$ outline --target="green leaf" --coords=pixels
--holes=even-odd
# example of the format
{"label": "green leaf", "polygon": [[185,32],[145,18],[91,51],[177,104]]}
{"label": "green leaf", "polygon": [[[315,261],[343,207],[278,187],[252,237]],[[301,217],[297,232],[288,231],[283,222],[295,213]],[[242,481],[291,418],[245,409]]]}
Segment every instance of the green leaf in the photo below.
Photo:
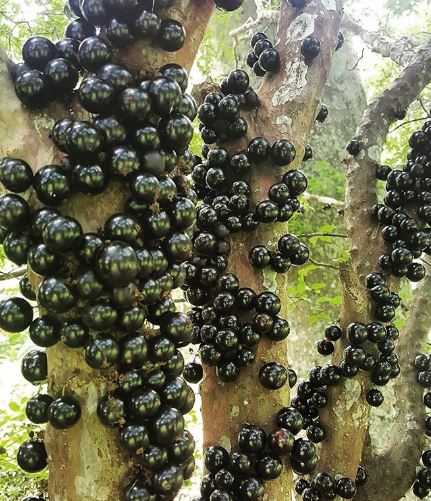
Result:
{"label": "green leaf", "polygon": [[18,403],[11,401],[13,402],[9,402],[9,408],[14,412],[19,412],[21,409]]}

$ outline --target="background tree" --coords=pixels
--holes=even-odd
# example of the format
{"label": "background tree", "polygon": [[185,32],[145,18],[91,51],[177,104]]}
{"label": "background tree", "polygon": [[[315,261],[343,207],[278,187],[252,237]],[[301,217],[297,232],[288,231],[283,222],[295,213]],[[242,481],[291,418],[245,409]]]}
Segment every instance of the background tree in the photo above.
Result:
{"label": "background tree", "polygon": [[[397,39],[397,35],[368,32],[349,19],[341,20],[340,4],[335,9],[325,1],[306,8],[322,46],[321,56],[307,70],[307,83],[298,97],[299,83],[283,65],[298,58],[300,44],[307,26],[298,33],[293,29],[297,13],[282,1],[277,40],[282,63],[281,71],[265,80],[259,92],[260,115],[248,114],[249,136],[231,150],[242,148],[253,137],[263,135],[271,142],[285,136],[294,143],[297,153],[296,167],[307,141],[326,82],[332,57],[339,58],[323,100],[330,106],[330,117],[339,111],[346,125],[333,117],[335,133],[330,132],[330,123],[315,128],[313,139],[315,162],[304,167],[311,181],[304,203],[305,214],[295,216],[288,229],[310,239],[312,261],[287,279],[265,272],[251,274],[248,264],[244,262],[244,248],[249,249],[254,243],[272,241],[286,232],[286,225],[266,225],[250,237],[234,237],[229,268],[240,278],[240,282],[258,291],[265,289],[276,291],[283,300],[283,315],[291,321],[293,332],[289,356],[292,365],[303,376],[316,358],[311,352],[301,364],[305,330],[318,340],[325,324],[335,321],[341,298],[338,287],[343,286],[342,325],[371,318],[370,303],[363,284],[364,275],[376,268],[377,258],[382,251],[380,238],[369,212],[378,195],[374,173],[378,152],[388,138],[386,156],[394,166],[404,162],[406,133],[418,127],[414,122],[387,136],[395,107],[407,108],[413,101],[411,120],[424,115],[418,96],[426,103],[430,71],[430,48],[424,36]],[[412,360],[428,335],[429,319],[417,313],[425,310],[428,281],[424,281],[412,301],[410,289],[403,285],[406,310],[399,321],[405,325],[398,352],[406,370],[395,382],[393,404],[398,417],[389,436],[398,437],[406,421],[411,423],[405,442],[376,455],[366,437],[376,435],[363,398],[368,384],[364,377],[348,381],[333,389],[326,419],[329,436],[322,446],[320,470],[354,477],[360,461],[373,472],[385,464],[390,484],[371,474],[370,486],[359,491],[357,499],[400,499],[412,484],[423,441],[423,432],[414,424],[423,421],[419,390],[411,391],[414,379]],[[112,439],[112,434],[98,423],[93,411],[97,401],[106,389],[104,378],[94,378],[77,354],[72,362],[70,352],[56,346],[49,355],[49,362],[55,376],[50,382],[53,390],[66,384],[84,401],[82,422],[75,428],[60,434],[49,429],[46,440],[50,458],[49,499],[111,499],[125,483],[127,463]],[[238,383],[220,385],[211,370],[206,375],[201,392],[206,446],[220,442],[224,447],[234,443],[244,420],[272,428],[276,410],[290,401],[286,387],[278,392],[262,390],[257,375],[261,363],[276,360],[287,366],[287,352],[284,343],[272,344],[264,342],[259,345],[256,365],[242,373]],[[0,117],[10,133],[1,142],[2,155],[11,155],[28,160],[32,166],[39,167],[58,159],[47,134],[54,120],[66,113],[58,103],[39,113],[28,113],[16,99],[4,55],[0,93],[4,104]],[[388,89],[367,108],[356,135],[367,154],[347,162],[347,194],[339,184],[346,166],[342,147],[358,125],[365,104],[358,81],[349,77],[358,58],[345,50],[333,56],[334,43],[341,23],[374,51],[392,60],[384,69],[377,87]],[[272,25],[267,33],[275,33],[278,5],[256,3],[257,11],[249,4],[229,17],[225,14],[216,14],[204,39],[195,72],[197,81],[215,66],[219,74],[226,74],[228,66],[214,64],[214,37],[226,38],[226,31],[232,32],[237,60],[241,59],[249,35],[260,26]],[[141,44],[137,44],[131,52],[117,54],[119,58],[134,69],[155,67],[173,59],[190,69],[213,6],[211,0],[197,6],[191,1],[183,2],[180,17],[187,29],[188,37],[185,48],[168,59],[157,52],[154,59],[141,51]],[[118,195],[114,188],[97,201],[98,211],[85,211],[85,200],[80,196],[69,203],[66,210],[79,219],[86,229],[97,229],[111,212]],[[4,42],[11,55],[17,54],[30,26],[18,16],[19,4],[9,4],[1,28]],[[51,3],[38,20],[34,32],[54,36],[64,28],[60,4]],[[289,467],[279,479],[267,484],[267,495],[276,499],[291,489]],[[255,203],[264,198],[275,173],[263,171],[253,179]],[[425,9],[425,2],[388,2],[386,16],[403,15],[411,8]],[[216,44],[223,54],[232,54],[230,45],[224,41]],[[407,67],[391,87],[390,82],[399,72],[398,65]],[[346,2],[345,9],[356,15],[355,7]],[[347,232],[348,239],[329,236]],[[325,142],[334,150],[323,154]],[[423,25],[411,28],[414,32],[427,29]],[[342,93],[348,100],[339,102],[338,93]],[[18,345],[21,340],[13,337],[9,343]],[[274,106],[273,95],[278,92],[280,98]],[[328,140],[328,136],[340,138],[340,143]],[[337,349],[334,360],[339,361],[341,349]],[[416,343],[407,343],[407,332]],[[400,462],[407,450],[408,462]],[[346,210],[346,227],[341,217]],[[99,465],[89,473],[89,465]],[[338,266],[341,270],[341,279],[338,283]],[[199,17],[187,16],[198,11]],[[16,419],[23,417],[16,409]],[[352,102],[358,105],[352,113]],[[364,242],[363,234],[371,236]]]}

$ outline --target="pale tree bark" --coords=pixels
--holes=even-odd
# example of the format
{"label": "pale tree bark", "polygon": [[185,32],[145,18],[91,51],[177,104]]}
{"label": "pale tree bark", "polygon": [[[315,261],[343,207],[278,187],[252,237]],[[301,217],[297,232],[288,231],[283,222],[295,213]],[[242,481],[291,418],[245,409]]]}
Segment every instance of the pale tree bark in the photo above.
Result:
{"label": "pale tree bark", "polygon": [[[281,64],[280,71],[271,77],[266,77],[259,91],[260,104],[257,111],[248,114],[248,136],[233,146],[235,150],[243,148],[252,137],[263,136],[271,142],[284,137],[292,141],[296,149],[296,160],[289,168],[297,168],[302,158],[306,141],[312,127],[324,86],[327,79],[341,19],[341,1],[329,2],[320,0],[310,4],[298,13],[286,2],[282,1],[276,48],[280,52]],[[245,422],[257,424],[269,431],[275,426],[275,413],[289,402],[289,393],[286,387],[279,391],[269,391],[262,388],[257,378],[260,367],[266,362],[273,361],[288,366],[286,342],[275,343],[262,340],[259,345],[254,366],[243,371],[238,381],[227,385],[218,382],[212,369],[207,370],[201,389],[204,431],[204,445],[220,443],[229,449],[235,447],[238,431]],[[242,287],[252,287],[256,292],[270,290],[280,295],[283,305],[280,315],[289,319],[286,297],[287,275],[251,269],[247,259],[248,251],[260,241],[273,248],[281,235],[287,232],[287,224],[277,223],[269,225],[261,225],[257,231],[250,234],[235,236],[232,243],[232,252],[230,256],[230,270],[238,276]],[[254,172],[252,178],[252,204],[266,198],[268,190],[280,174],[273,166],[267,165]],[[265,495],[267,499],[291,499],[291,476],[287,467],[279,478],[266,484]],[[311,34],[320,39],[322,48],[320,56],[307,67],[300,54],[301,39]]]}
{"label": "pale tree bark", "polygon": [[[352,321],[368,322],[372,320],[371,303],[363,280],[367,274],[378,269],[378,256],[383,253],[383,242],[379,234],[378,226],[371,214],[372,207],[377,201],[375,167],[379,161],[381,151],[391,124],[395,120],[393,110],[399,106],[406,108],[414,101],[431,79],[431,39],[418,53],[412,63],[404,69],[398,78],[366,109],[355,138],[361,143],[361,153],[356,157],[351,157],[348,163],[346,205],[346,220],[351,249],[351,261],[342,272],[343,295],[344,299],[341,314],[341,324],[344,328]],[[367,374],[360,374],[357,378],[344,381],[330,390],[329,404],[322,414],[322,419],[328,432],[328,436],[322,451],[322,470],[355,477],[357,468],[361,461],[368,424],[370,409],[365,400],[365,393],[370,384]],[[372,492],[367,489],[371,500],[388,499],[379,492]],[[345,339],[338,346],[334,359],[339,362],[345,343]],[[378,470],[374,473],[380,477],[380,486],[385,484]],[[410,389],[405,386],[404,397]]]}
{"label": "pale tree bark", "polygon": [[[93,371],[84,361],[82,352],[71,350],[59,344],[48,349],[49,391],[56,396],[64,389],[73,392],[80,402],[82,409],[82,418],[72,429],[58,431],[48,426],[45,437],[49,466],[49,496],[51,501],[110,501],[120,499],[122,490],[127,483],[131,465],[117,445],[116,432],[103,426],[95,415],[98,401],[114,384],[114,373]],[[23,107],[15,95],[12,81],[8,73],[8,60],[3,51],[0,55],[0,121],[4,132],[0,139],[0,156],[11,156],[25,159],[35,171],[58,160],[59,155],[48,136],[55,120],[67,116],[70,104],[56,103],[41,111],[30,112]],[[190,70],[214,7],[214,0],[177,0],[170,15],[182,23],[187,33],[186,43],[179,52],[167,53],[150,47],[146,44],[138,42],[130,49],[115,53],[115,59],[137,73],[152,73],[167,62],[175,62]],[[102,194],[95,197],[75,196],[61,207],[62,212],[73,216],[80,222],[85,232],[98,230],[110,214],[120,211],[126,194],[120,190],[119,185],[114,184]]]}
{"label": "pale tree bark", "polygon": [[[303,164],[303,170],[309,178],[322,180],[322,187],[304,193],[303,199],[309,202],[301,219],[305,219],[305,225],[310,228],[310,222],[317,233],[318,228],[327,225],[335,225],[333,232],[345,234],[344,209],[344,194],[340,194],[340,200],[330,196],[332,188],[340,188],[331,185],[322,172],[322,161],[336,171],[345,174],[345,146],[354,134],[366,107],[366,97],[358,69],[352,69],[358,56],[347,39],[345,45],[334,54],[330,72],[321,100],[329,109],[328,117],[323,124],[316,121],[312,130],[309,141],[313,151],[313,158]],[[315,311],[311,302],[318,294],[311,295],[311,301],[303,300],[296,303],[292,312],[290,345],[292,365],[300,377],[306,378],[310,367],[322,364],[322,357],[316,352],[316,342],[322,338],[324,327],[339,315],[339,306],[326,303],[320,306],[330,319],[319,319],[310,326],[309,318]],[[320,283],[325,284],[321,291],[324,296],[334,296],[340,288],[339,271],[334,268],[320,266],[307,275],[307,283]],[[315,262],[337,264],[337,259],[345,241],[335,236],[330,243],[318,241],[310,248],[311,255]],[[290,282],[296,278],[291,276]]]}

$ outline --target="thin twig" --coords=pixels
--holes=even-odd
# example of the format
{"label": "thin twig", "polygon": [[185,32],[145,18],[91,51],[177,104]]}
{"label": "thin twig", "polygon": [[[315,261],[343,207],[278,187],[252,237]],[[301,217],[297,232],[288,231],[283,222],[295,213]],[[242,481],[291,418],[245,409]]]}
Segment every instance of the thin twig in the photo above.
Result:
{"label": "thin twig", "polygon": [[388,134],[389,134],[406,125],[412,123],[420,121],[422,121],[428,118],[428,116],[424,117],[421,117],[419,118],[406,121],[405,121],[389,131]]}
{"label": "thin twig", "polygon": [[331,233],[309,233],[305,234],[301,234],[295,235],[299,238],[309,238],[322,236],[325,237],[343,238],[347,238],[347,235],[343,234]]}
{"label": "thin twig", "polygon": [[364,57],[364,48],[362,48],[361,56],[358,59],[356,63],[352,68],[348,68],[348,71],[354,71],[358,66],[360,62]]}
{"label": "thin twig", "polygon": [[325,263],[318,262],[311,258],[309,258],[309,262],[315,265],[315,266],[327,268],[338,270],[340,270],[341,269],[337,266]]}
{"label": "thin twig", "polygon": [[427,110],[424,105],[421,97],[419,95],[418,99],[418,103],[419,101],[421,107],[426,114],[428,119],[429,115],[430,117],[431,111],[431,110]]}
{"label": "thin twig", "polygon": [[344,201],[340,201],[334,198],[311,193],[307,192],[303,193],[303,198],[309,201],[321,203],[338,209],[342,209],[346,206]]}
{"label": "thin twig", "polygon": [[19,269],[11,271],[12,272],[1,272],[0,270],[0,281],[4,281],[6,280],[18,278],[23,276],[26,272],[26,268],[19,268]]}

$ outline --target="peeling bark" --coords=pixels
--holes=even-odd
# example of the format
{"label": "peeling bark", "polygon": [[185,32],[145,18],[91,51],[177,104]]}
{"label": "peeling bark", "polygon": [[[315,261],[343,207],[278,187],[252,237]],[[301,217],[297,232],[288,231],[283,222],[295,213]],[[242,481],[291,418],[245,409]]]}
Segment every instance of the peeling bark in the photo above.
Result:
{"label": "peeling bark", "polygon": [[[341,5],[339,1],[328,2],[320,0],[312,3],[299,12],[291,8],[286,2],[282,2],[276,46],[282,62],[279,72],[265,79],[259,91],[260,106],[256,112],[248,114],[248,136],[234,145],[235,150],[244,148],[252,137],[263,136],[271,142],[284,137],[292,141],[295,146],[297,154],[295,162],[288,168],[296,168],[302,159],[306,140],[313,125],[318,104],[328,75],[341,18]],[[243,371],[237,383],[226,385],[219,383],[211,370],[207,371],[201,388],[204,429],[204,446],[219,443],[229,448],[234,447],[239,430],[245,421],[263,426],[268,432],[275,426],[274,414],[289,402],[289,391],[285,388],[280,391],[267,391],[260,386],[257,375],[262,364],[272,360],[288,367],[287,347],[285,342],[273,343],[263,340],[259,345],[254,366]],[[247,255],[252,246],[261,242],[274,249],[279,237],[287,232],[287,224],[277,223],[269,225],[261,224],[255,233],[233,237],[230,270],[238,276],[241,286],[253,288],[257,292],[270,289],[284,299],[287,285],[287,275],[266,271],[253,270],[248,263]],[[267,165],[252,173],[252,204],[267,198],[268,189],[282,173]],[[287,501],[291,496],[291,473],[287,468],[278,479],[266,484],[265,499],[281,499],[281,494]],[[312,33],[321,40],[322,46],[321,55],[308,66],[304,63],[300,53],[300,40]],[[288,304],[284,301],[280,315],[288,319]]]}
{"label": "peeling bark", "polygon": [[[361,153],[356,157],[351,157],[348,163],[346,205],[346,223],[351,246],[351,262],[342,277],[344,299],[341,314],[341,326],[345,328],[352,321],[368,322],[372,320],[369,297],[364,282],[366,274],[376,270],[378,266],[378,256],[383,253],[383,242],[379,235],[378,226],[371,214],[372,207],[377,201],[375,167],[391,124],[395,120],[393,111],[398,106],[406,108],[412,103],[431,79],[431,39],[418,53],[410,66],[406,67],[389,88],[368,107],[356,134],[356,139],[361,143]],[[329,434],[322,451],[323,471],[348,475],[354,479],[361,458],[368,425],[369,407],[365,401],[365,393],[369,384],[367,375],[361,374],[354,380],[346,380],[336,387],[330,390],[329,404],[322,414],[322,419]],[[345,343],[345,339],[337,348],[335,360],[339,362]],[[352,409],[356,415],[352,420]],[[377,496],[375,500],[384,498]]]}
{"label": "peeling bark", "polygon": [[[98,400],[112,385],[115,374],[95,371],[88,367],[83,358],[82,350],[74,351],[59,344],[48,350],[49,392],[56,396],[64,390],[74,392],[81,404],[83,418],[72,428],[61,432],[48,426],[45,435],[49,464],[49,496],[51,501],[109,501],[121,499],[121,489],[127,481],[128,463],[117,444],[115,431],[107,429],[97,420],[96,409]],[[6,133],[0,138],[0,156],[13,156],[26,160],[35,171],[45,165],[53,163],[62,156],[56,149],[48,136],[55,120],[68,115],[69,109],[75,103],[54,103],[42,111],[30,111],[23,107],[15,95],[13,83],[8,73],[8,60],[3,50],[0,54],[0,121]],[[182,22],[188,34],[184,47],[179,52],[169,53],[150,47],[145,43],[138,42],[126,51],[115,53],[116,60],[137,72],[149,73],[169,62],[175,62],[190,70],[214,7],[214,0],[180,0],[169,12],[169,16]],[[104,193],[95,197],[74,196],[60,208],[63,213],[74,216],[81,224],[85,231],[97,231],[111,214],[121,209],[126,193],[119,191],[119,185],[113,182]]]}

